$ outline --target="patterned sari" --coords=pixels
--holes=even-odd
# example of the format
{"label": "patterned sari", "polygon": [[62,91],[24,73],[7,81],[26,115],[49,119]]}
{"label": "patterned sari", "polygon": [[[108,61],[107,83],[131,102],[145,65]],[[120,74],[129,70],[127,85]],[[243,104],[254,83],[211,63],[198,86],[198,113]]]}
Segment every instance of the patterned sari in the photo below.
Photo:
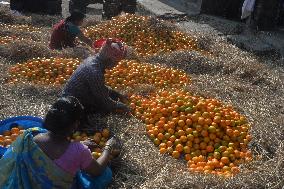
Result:
{"label": "patterned sari", "polygon": [[33,140],[33,133],[46,132],[46,130],[38,128],[32,128],[34,129],[29,129],[24,132],[23,135],[19,136],[6,152],[0,160],[0,189],[63,189],[78,188],[82,189],[99,188],[104,188],[111,182],[112,176],[112,172],[108,167],[99,177],[92,178],[84,173],[78,172],[75,179],[71,174],[65,172],[52,161],[39,147]]}

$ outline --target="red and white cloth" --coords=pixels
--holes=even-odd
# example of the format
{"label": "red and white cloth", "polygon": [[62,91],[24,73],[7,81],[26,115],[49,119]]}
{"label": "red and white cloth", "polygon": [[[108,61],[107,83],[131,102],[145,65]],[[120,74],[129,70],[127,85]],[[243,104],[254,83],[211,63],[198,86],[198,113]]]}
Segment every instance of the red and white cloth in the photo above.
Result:
{"label": "red and white cloth", "polygon": [[106,40],[105,40],[99,52],[99,56],[103,59],[107,59],[112,61],[113,62],[118,62],[125,58],[127,54],[127,46],[123,45],[121,41],[116,39],[108,39]]}

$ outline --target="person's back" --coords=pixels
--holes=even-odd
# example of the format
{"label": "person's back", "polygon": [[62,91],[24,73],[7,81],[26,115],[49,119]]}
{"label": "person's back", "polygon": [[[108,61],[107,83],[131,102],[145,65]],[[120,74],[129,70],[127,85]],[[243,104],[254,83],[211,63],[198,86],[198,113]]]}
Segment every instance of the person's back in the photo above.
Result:
{"label": "person's back", "polygon": [[[82,143],[69,141],[67,138],[73,134],[80,124],[80,120],[85,110],[76,97],[67,96],[59,99],[52,105],[44,119],[43,126],[46,130],[40,129],[28,129],[15,141],[0,160],[1,170],[2,174],[0,177],[0,188],[27,188],[31,189],[46,188],[59,188],[66,189],[72,186],[74,179],[90,186],[87,188],[105,188],[111,181],[112,174],[110,169],[106,167],[112,155],[112,149],[117,146],[114,137],[107,141],[105,146],[101,155],[97,160],[93,159],[90,149]],[[34,133],[39,131],[40,134]]]}
{"label": "person's back", "polygon": [[91,40],[84,35],[80,29],[79,26],[81,26],[85,17],[85,15],[80,12],[73,12],[70,16],[65,19],[54,25],[51,36],[50,41],[49,47],[52,49],[62,50],[64,48],[71,47],[75,47],[76,45],[75,40],[76,42],[76,37],[83,42],[91,47],[92,47],[92,40]]}
{"label": "person's back", "polygon": [[92,94],[92,89],[91,91],[90,85],[95,85],[95,83],[92,83],[94,78],[101,78],[99,82],[103,81],[104,80],[104,76],[103,71],[98,61],[96,61],[96,57],[92,56],[83,61],[71,76],[64,87],[63,91],[63,95],[71,95],[75,97],[85,106],[91,105],[95,103],[96,99],[95,98],[95,94]]}
{"label": "person's back", "polygon": [[[58,137],[54,136],[50,135],[38,135],[34,137],[34,141],[38,144],[41,149],[54,163],[65,171],[74,176],[75,176],[76,172],[81,169],[83,170],[87,168],[90,164],[93,159],[92,158],[91,153],[87,146],[84,145],[79,142],[70,142],[67,140],[62,140],[62,137]],[[56,146],[56,148],[53,147]]]}

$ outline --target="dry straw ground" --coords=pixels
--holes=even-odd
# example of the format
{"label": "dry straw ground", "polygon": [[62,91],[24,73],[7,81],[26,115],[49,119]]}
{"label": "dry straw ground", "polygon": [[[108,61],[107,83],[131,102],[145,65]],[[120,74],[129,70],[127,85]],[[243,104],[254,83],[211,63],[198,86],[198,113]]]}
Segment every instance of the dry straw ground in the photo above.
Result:
{"label": "dry straw ground", "polygon": [[[110,188],[235,188],[248,188],[257,189],[266,188],[281,189],[284,185],[284,82],[283,61],[277,57],[258,57],[243,51],[228,43],[225,39],[215,36],[205,36],[201,34],[198,38],[201,47],[213,53],[209,56],[195,52],[178,52],[161,56],[147,58],[147,62],[158,63],[183,69],[192,76],[192,85],[187,89],[197,94],[220,99],[236,107],[239,111],[247,116],[252,125],[251,132],[254,138],[250,146],[254,154],[254,162],[241,166],[241,173],[231,179],[225,179],[215,176],[189,173],[186,168],[185,162],[175,160],[168,156],[160,155],[157,149],[146,135],[143,124],[132,117],[113,115],[101,119],[107,123],[112,128],[123,144],[122,156],[114,163],[114,180]],[[48,108],[60,93],[60,88],[52,87],[44,87],[20,84],[15,86],[6,84],[7,71],[11,64],[38,56],[69,56],[85,57],[86,55],[83,51],[69,50],[62,52],[51,52],[46,46],[50,24],[59,18],[43,17],[37,16],[40,21],[31,21],[30,17],[15,18],[6,11],[0,10],[1,22],[12,24],[20,23],[35,24],[40,23],[45,26],[41,28],[42,33],[37,36],[31,36],[31,40],[0,47],[0,119],[18,115],[27,115],[44,116]],[[22,32],[0,28],[0,37],[9,33],[15,35],[27,35]]]}

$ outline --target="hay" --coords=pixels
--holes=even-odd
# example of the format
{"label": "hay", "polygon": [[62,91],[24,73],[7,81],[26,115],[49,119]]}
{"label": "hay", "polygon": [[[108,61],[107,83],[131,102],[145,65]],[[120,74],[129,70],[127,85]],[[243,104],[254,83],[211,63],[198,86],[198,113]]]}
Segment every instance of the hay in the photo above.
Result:
{"label": "hay", "polygon": [[[226,179],[217,176],[189,173],[184,162],[175,160],[168,156],[159,155],[158,150],[146,135],[143,123],[131,117],[112,115],[102,119],[110,126],[123,145],[121,157],[116,162],[114,166],[114,181],[109,188],[219,188],[249,188],[253,189],[260,188],[266,188],[281,189],[284,185],[284,122],[284,69],[283,71],[284,61],[273,57],[265,58],[256,57],[233,46],[220,37],[212,36],[200,36],[198,40],[203,48],[211,52],[210,56],[203,53],[191,51],[181,51],[160,56],[148,57],[147,61],[153,63],[159,63],[185,70],[192,77],[192,85],[187,89],[196,94],[217,98],[236,107],[238,111],[247,116],[252,125],[253,142],[249,145],[255,159],[252,163],[241,165],[241,173],[232,178]],[[10,85],[5,84],[5,79],[10,62],[5,59],[0,59],[0,119],[18,115],[27,115],[44,116],[49,107],[59,94],[60,89],[53,86],[47,87],[33,86],[28,84]],[[142,87],[142,89],[133,89],[141,93],[152,88]],[[71,57],[73,53],[69,51]]]}
{"label": "hay", "polygon": [[0,6],[0,22],[5,23],[16,24],[20,24],[24,23],[26,24],[31,23],[31,19],[29,17],[25,16],[17,16],[13,15],[9,7],[7,6]]}
{"label": "hay", "polygon": [[43,43],[36,42],[31,40],[22,40],[20,41],[16,41],[13,43],[11,43],[2,48],[4,49],[4,51],[2,56],[3,56],[15,63],[22,62],[26,61],[35,57],[49,57],[53,55],[53,52],[48,48],[47,44]]}

